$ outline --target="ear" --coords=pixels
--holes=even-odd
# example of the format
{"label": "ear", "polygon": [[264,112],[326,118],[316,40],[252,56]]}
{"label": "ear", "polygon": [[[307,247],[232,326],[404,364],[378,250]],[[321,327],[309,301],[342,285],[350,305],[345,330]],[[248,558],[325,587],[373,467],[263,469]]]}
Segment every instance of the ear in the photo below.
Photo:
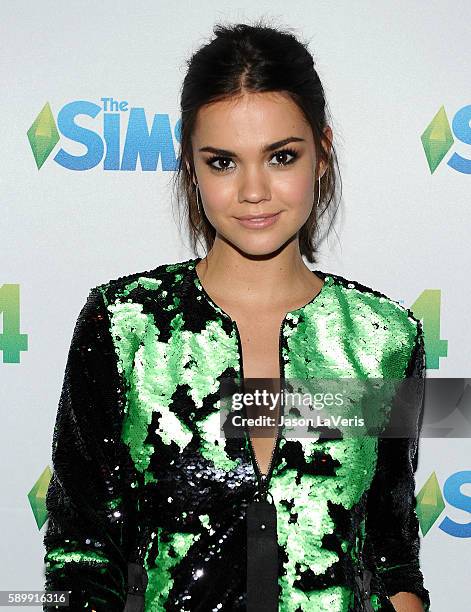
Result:
{"label": "ear", "polygon": [[[331,127],[328,125],[324,128],[323,133],[324,131],[324,136],[322,142],[323,147],[328,158],[330,159],[333,140],[333,133]],[[326,168],[328,164],[325,164]]]}
{"label": "ear", "polygon": [[320,160],[318,166],[317,173],[318,171],[317,177],[315,178],[316,182],[318,179],[323,177],[325,173],[327,168],[327,164],[322,160]]}
{"label": "ear", "polygon": [[[329,160],[331,153],[331,148],[333,137],[333,135],[331,127],[327,125],[323,131],[322,146]],[[328,167],[328,163],[323,160],[320,160],[318,169],[319,173],[319,177],[322,178]]]}
{"label": "ear", "polygon": [[196,182],[194,174],[192,171],[190,165],[188,161],[185,161],[185,164],[187,168],[187,170],[190,175],[192,179],[193,184],[195,185],[197,184],[197,180]]}

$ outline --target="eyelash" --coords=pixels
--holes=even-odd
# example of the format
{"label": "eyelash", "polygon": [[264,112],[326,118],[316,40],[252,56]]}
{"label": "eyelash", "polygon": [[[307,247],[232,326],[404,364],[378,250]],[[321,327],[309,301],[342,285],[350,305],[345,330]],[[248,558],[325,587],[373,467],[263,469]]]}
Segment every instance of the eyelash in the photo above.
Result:
{"label": "eyelash", "polygon": [[[294,158],[284,163],[276,164],[275,165],[283,166],[285,167],[293,163],[298,157],[298,153],[294,149],[288,148],[278,150],[271,156],[274,157],[280,154],[285,153],[293,156]],[[215,161],[225,159],[231,160],[231,158],[222,156],[214,156],[209,158],[206,163],[213,169],[218,172],[225,172],[231,169],[229,168],[218,168],[212,165]]]}

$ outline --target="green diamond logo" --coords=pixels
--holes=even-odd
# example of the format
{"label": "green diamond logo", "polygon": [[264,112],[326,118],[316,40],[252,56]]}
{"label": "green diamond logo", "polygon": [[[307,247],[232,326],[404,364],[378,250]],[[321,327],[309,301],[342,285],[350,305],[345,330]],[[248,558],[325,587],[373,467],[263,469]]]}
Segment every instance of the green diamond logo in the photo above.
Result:
{"label": "green diamond logo", "polygon": [[417,501],[416,513],[418,517],[422,533],[425,536],[445,508],[445,505],[439,484],[435,472],[432,473],[421,489],[416,497]]}
{"label": "green diamond logo", "polygon": [[27,132],[28,139],[38,168],[40,169],[48,157],[60,138],[52,112],[49,103],[47,102]]}
{"label": "green diamond logo", "polygon": [[52,475],[52,473],[49,466],[47,466],[34,485],[28,494],[28,498],[37,524],[39,530],[41,529],[47,519],[48,515],[46,507],[46,494]]}
{"label": "green diamond logo", "polygon": [[449,150],[454,142],[453,136],[444,107],[442,106],[421,136],[421,140],[431,173],[433,173]]}

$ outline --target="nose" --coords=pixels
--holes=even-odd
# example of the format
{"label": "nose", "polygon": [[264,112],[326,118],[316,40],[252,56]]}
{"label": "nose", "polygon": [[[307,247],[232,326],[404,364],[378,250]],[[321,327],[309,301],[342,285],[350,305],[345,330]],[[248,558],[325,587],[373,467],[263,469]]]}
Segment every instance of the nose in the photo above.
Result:
{"label": "nose", "polygon": [[239,200],[241,203],[246,202],[256,203],[271,199],[271,195],[269,182],[264,170],[257,167],[249,167],[241,175],[239,190]]}

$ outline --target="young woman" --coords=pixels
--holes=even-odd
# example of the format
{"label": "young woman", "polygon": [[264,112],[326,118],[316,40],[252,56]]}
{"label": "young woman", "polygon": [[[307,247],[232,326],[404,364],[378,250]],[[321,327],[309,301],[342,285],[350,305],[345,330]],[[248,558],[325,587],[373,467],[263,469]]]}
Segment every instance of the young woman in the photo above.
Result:
{"label": "young woman", "polygon": [[272,611],[429,610],[430,601],[419,564],[419,538],[414,496],[418,438],[331,437],[321,428],[310,440],[286,437],[279,420],[284,404],[277,402],[275,423],[261,435],[248,424],[241,437],[220,436],[222,379],[257,380],[425,377],[425,360],[422,325],[411,312],[380,292],[335,274],[309,269],[302,258],[314,263],[319,220],[337,199],[332,128],[327,123],[324,91],[307,48],[291,33],[260,24],[215,27],[215,38],[196,52],[190,61],[181,96],[181,152],[177,183],[195,246],[203,238],[207,255],[128,275],[94,287],[80,313],[72,340],[54,434],[53,451],[54,472],[47,495],[49,519],[45,540],[46,590],[68,590],[73,610]]}

